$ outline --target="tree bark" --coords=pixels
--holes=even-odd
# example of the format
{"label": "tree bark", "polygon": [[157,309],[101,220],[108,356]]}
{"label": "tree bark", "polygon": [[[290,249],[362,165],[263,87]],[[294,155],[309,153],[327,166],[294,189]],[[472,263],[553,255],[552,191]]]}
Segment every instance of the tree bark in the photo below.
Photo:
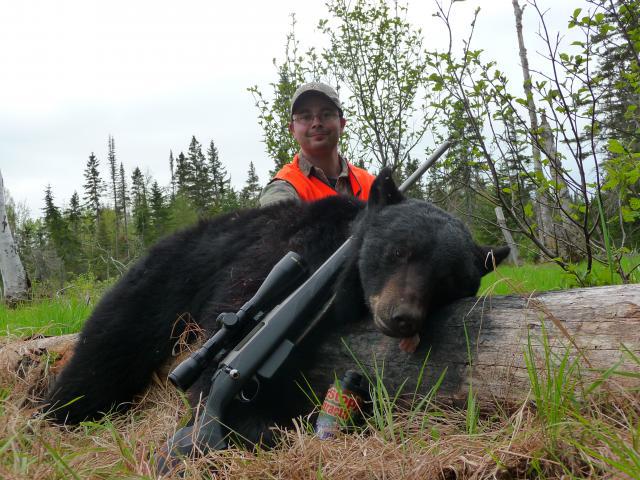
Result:
{"label": "tree bark", "polygon": [[[437,396],[440,400],[457,403],[466,401],[470,385],[481,403],[490,403],[494,400],[517,401],[527,396],[530,386],[524,355],[529,339],[538,364],[544,360],[543,325],[553,352],[562,355],[568,349],[571,358],[579,362],[585,379],[597,379],[600,373],[622,360],[619,369],[640,373],[640,364],[635,363],[622,353],[623,345],[636,355],[640,355],[640,284],[548,292],[533,296],[507,296],[465,299],[442,309],[430,317],[417,351],[412,354],[403,353],[398,347],[398,340],[383,336],[376,330],[372,322],[348,325],[337,331],[333,341],[321,344],[319,354],[324,364],[335,366],[338,375],[356,364],[340,337],[362,364],[370,369],[384,365],[385,386],[393,393],[406,381],[402,391],[412,393],[416,387],[424,359],[428,355],[423,381],[417,390],[425,395],[442,373],[447,371]],[[314,370],[310,376],[311,386],[327,385],[327,371]],[[616,385],[637,385],[637,378],[615,377]]]}
{"label": "tree bark", "polygon": [[5,302],[9,304],[27,298],[29,291],[29,281],[26,273],[20,260],[15,242],[13,238],[7,216],[5,200],[3,178],[0,171],[0,272],[3,284]]}
{"label": "tree bark", "polygon": [[[628,354],[623,353],[623,346],[640,357],[640,284],[549,292],[533,296],[507,296],[465,299],[438,311],[429,320],[417,351],[411,354],[402,352],[398,346],[399,340],[384,336],[376,330],[372,321],[353,322],[338,329],[326,340],[317,344],[317,363],[305,376],[316,393],[322,394],[337,375],[341,377],[347,369],[359,368],[354,357],[370,372],[384,367],[384,384],[392,394],[404,383],[403,392],[427,394],[442,373],[447,372],[436,396],[439,401],[456,404],[465,403],[470,385],[480,404],[489,405],[496,401],[517,402],[527,397],[530,387],[524,356],[529,340],[540,372],[544,372],[543,324],[552,352],[561,355],[568,350],[571,359],[580,363],[583,378],[588,381],[598,379],[601,372],[621,361],[618,369],[640,373],[640,364],[632,362]],[[52,366],[54,373],[67,360],[77,335],[8,344],[0,350],[0,374],[13,375],[19,370],[21,378],[33,378],[25,369],[51,370],[51,358],[61,359]],[[614,376],[604,385],[613,388],[637,386],[637,377]],[[417,386],[423,363],[428,355],[422,384]],[[169,365],[158,374],[164,379],[170,369]],[[465,338],[465,325],[469,343]]]}
{"label": "tree bark", "polygon": [[543,148],[549,161],[549,166],[554,186],[552,191],[554,214],[555,221],[551,229],[556,244],[555,249],[558,255],[569,261],[576,262],[583,258],[586,251],[585,234],[576,223],[571,221],[569,215],[572,210],[571,201],[561,157],[557,153],[554,135],[543,111],[540,126],[540,135]]}
{"label": "tree bark", "polygon": [[497,206],[494,210],[496,215],[497,220],[506,242],[510,249],[510,252],[507,261],[512,264],[517,266],[520,265],[519,256],[519,250],[512,236],[510,231],[507,227],[506,220],[503,212],[501,207]]}
{"label": "tree bark", "polygon": [[[541,160],[541,154],[537,138],[539,127],[535,104],[533,97],[531,76],[528,61],[527,52],[524,43],[522,28],[522,16],[523,10],[519,5],[518,0],[512,0],[514,11],[520,56],[523,75],[523,86],[527,103],[527,109],[529,113],[531,130],[530,131],[534,169],[539,178],[544,178],[544,173]],[[548,201],[546,189],[542,186],[536,187],[536,206],[535,211],[536,215],[538,238],[545,246],[550,247],[554,246],[549,232],[552,227],[551,211],[548,205]]]}

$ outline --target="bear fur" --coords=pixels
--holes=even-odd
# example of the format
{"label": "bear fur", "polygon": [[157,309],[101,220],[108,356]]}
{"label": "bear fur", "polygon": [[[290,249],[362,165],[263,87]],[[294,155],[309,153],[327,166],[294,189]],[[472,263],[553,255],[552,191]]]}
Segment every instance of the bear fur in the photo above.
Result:
{"label": "bear fur", "polygon": [[[311,203],[286,202],[259,209],[244,210],[210,219],[161,240],[106,293],[82,329],[72,358],[53,384],[46,399],[50,416],[58,422],[75,423],[130,404],[134,396],[144,390],[153,374],[171,355],[176,342],[190,322],[195,322],[210,336],[216,329],[216,319],[221,312],[234,312],[252,297],[274,264],[289,251],[300,253],[314,272],[352,233],[358,252],[347,263],[337,283],[333,313],[310,336],[309,344],[298,349],[295,370],[304,372],[305,361],[317,361],[310,352],[313,344],[330,335],[332,322],[361,318],[368,309],[378,329],[384,334],[405,338],[418,334],[429,313],[439,306],[476,293],[482,276],[494,267],[486,260],[491,249],[476,245],[467,229],[460,221],[428,202],[405,199],[394,184],[389,170],[384,169],[374,183],[367,206],[351,198],[336,196]],[[229,426],[252,442],[258,441],[274,423],[287,425],[292,418],[311,409],[288,373],[261,388],[260,395],[253,404],[233,404],[229,413]],[[189,390],[189,400],[194,407],[207,394],[216,366],[211,364]],[[492,251],[497,264],[508,255],[508,247]]]}

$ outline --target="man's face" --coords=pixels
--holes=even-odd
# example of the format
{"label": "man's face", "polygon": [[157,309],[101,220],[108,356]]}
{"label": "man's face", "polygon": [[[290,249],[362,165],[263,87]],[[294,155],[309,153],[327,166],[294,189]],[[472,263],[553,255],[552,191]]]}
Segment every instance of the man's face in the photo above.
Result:
{"label": "man's face", "polygon": [[289,130],[299,145],[303,153],[310,155],[328,155],[337,149],[338,140],[344,129],[347,120],[340,117],[338,110],[334,104],[322,95],[308,94],[299,100],[292,120],[289,125]]}

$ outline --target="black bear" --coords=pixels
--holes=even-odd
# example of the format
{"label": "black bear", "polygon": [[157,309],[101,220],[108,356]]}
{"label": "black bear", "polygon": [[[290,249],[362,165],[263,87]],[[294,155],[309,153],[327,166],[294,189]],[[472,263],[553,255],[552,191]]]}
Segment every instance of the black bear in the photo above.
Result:
{"label": "black bear", "polygon": [[[72,358],[53,384],[46,400],[51,409],[50,415],[60,422],[75,423],[126,404],[147,385],[152,375],[170,356],[176,341],[191,318],[210,335],[216,328],[216,319],[221,312],[235,311],[253,295],[273,265],[288,251],[295,251],[303,256],[313,272],[352,234],[358,249],[346,266],[336,287],[335,320],[359,316],[368,308],[376,325],[382,333],[403,338],[402,347],[410,351],[425,319],[433,309],[462,297],[474,295],[479,287],[481,277],[492,268],[489,248],[476,245],[462,222],[428,202],[404,198],[391,179],[390,171],[385,168],[374,182],[367,205],[350,198],[335,196],[311,203],[281,203],[266,208],[241,211],[205,221],[160,241],[102,298],[82,330]],[[261,396],[250,406],[238,402],[229,414],[229,425],[250,441],[257,441],[274,423],[285,424],[304,410],[303,404],[292,400],[298,391],[289,377],[282,376],[261,390]],[[190,401],[195,405],[207,392],[216,366],[212,365],[189,390]],[[508,246],[493,250],[494,263],[498,263],[508,255]],[[331,328],[329,320],[310,336],[316,341]],[[295,363],[296,368],[304,370],[305,349],[300,349],[300,357]],[[289,398],[284,406],[280,398]]]}

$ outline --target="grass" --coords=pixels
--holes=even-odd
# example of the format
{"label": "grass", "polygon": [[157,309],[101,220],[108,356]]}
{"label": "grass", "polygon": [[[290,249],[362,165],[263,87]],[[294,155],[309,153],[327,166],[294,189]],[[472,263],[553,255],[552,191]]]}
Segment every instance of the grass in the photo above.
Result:
{"label": "grass", "polygon": [[[414,391],[390,391],[384,386],[384,365],[378,364],[371,375],[372,413],[364,424],[333,440],[321,441],[314,436],[309,422],[300,418],[293,429],[282,432],[280,445],[276,449],[249,451],[233,449],[182,462],[181,471],[163,478],[267,478],[366,479],[561,478],[640,478],[640,389],[620,389],[614,380],[623,374],[640,384],[640,359],[635,352],[622,349],[629,363],[639,368],[624,373],[617,362],[595,379],[583,378],[584,367],[568,341],[565,346],[551,345],[544,328],[539,338],[529,335],[522,352],[530,389],[529,398],[507,408],[498,404],[490,410],[478,403],[471,385],[465,407],[456,409],[437,403],[438,393],[445,371],[423,396]],[[43,394],[47,382],[36,383],[20,376],[3,374],[0,384],[0,479],[154,479],[155,454],[188,414],[184,399],[171,386],[155,384],[127,414],[109,416],[99,422],[86,422],[75,428],[59,428],[34,415],[34,400]],[[38,333],[55,334],[77,331],[105,286],[94,288],[79,281],[53,299],[42,299],[9,311],[0,306],[1,331],[21,336]],[[556,266],[514,267],[503,266],[482,283],[493,294],[549,290],[571,286],[570,277],[565,277]],[[427,355],[420,371],[419,383],[430,364]]]}
{"label": "grass", "polygon": [[[182,462],[178,471],[163,478],[247,478],[386,479],[557,478],[640,478],[640,396],[604,387],[604,382],[584,382],[585,389],[576,387],[584,381],[569,346],[564,352],[549,348],[543,339],[543,349],[534,349],[531,336],[523,354],[527,359],[532,398],[508,410],[480,411],[474,406],[473,428],[469,429],[469,412],[465,409],[455,409],[436,403],[436,391],[426,397],[411,395],[414,404],[399,403],[400,391],[388,392],[382,380],[384,371],[381,365],[371,379],[374,414],[358,428],[331,440],[321,441],[313,436],[305,419],[299,419],[294,428],[282,432],[280,445],[272,450],[249,451],[233,449]],[[110,416],[99,422],[86,422],[75,428],[59,428],[33,416],[29,407],[32,392],[15,376],[0,391],[0,479],[154,479],[155,455],[176,426],[176,418],[186,414],[184,403],[174,389],[165,385],[156,385],[138,400],[135,409],[125,414]],[[577,397],[576,391],[587,392]]]}
{"label": "grass", "polygon": [[9,309],[0,304],[0,332],[5,335],[12,335],[27,337],[39,334],[47,336],[78,332],[84,321],[90,315],[94,303],[75,298],[63,298],[61,299],[46,299],[24,305],[16,309]]}
{"label": "grass", "polygon": [[90,276],[81,276],[62,290],[57,292],[50,297],[42,296],[35,287],[34,300],[24,302],[16,308],[9,308],[0,302],[0,335],[9,335],[23,337],[28,337],[36,335],[52,336],[78,332],[102,294],[109,284],[108,282],[99,282]]}
{"label": "grass", "polygon": [[[483,295],[489,293],[493,295],[506,295],[520,293],[518,294],[575,288],[580,285],[575,275],[565,272],[556,265],[551,263],[543,264],[526,264],[518,267],[510,265],[500,265],[497,270],[483,277],[479,293]],[[611,284],[609,267],[594,262],[592,273],[589,278],[585,279],[590,286],[595,286]],[[640,255],[626,256],[622,262],[625,271],[629,271],[640,262]],[[640,268],[636,268],[631,276],[632,283],[640,283]],[[579,264],[574,267],[578,273],[585,269],[584,265]],[[620,277],[615,273],[613,283],[621,284]]]}

